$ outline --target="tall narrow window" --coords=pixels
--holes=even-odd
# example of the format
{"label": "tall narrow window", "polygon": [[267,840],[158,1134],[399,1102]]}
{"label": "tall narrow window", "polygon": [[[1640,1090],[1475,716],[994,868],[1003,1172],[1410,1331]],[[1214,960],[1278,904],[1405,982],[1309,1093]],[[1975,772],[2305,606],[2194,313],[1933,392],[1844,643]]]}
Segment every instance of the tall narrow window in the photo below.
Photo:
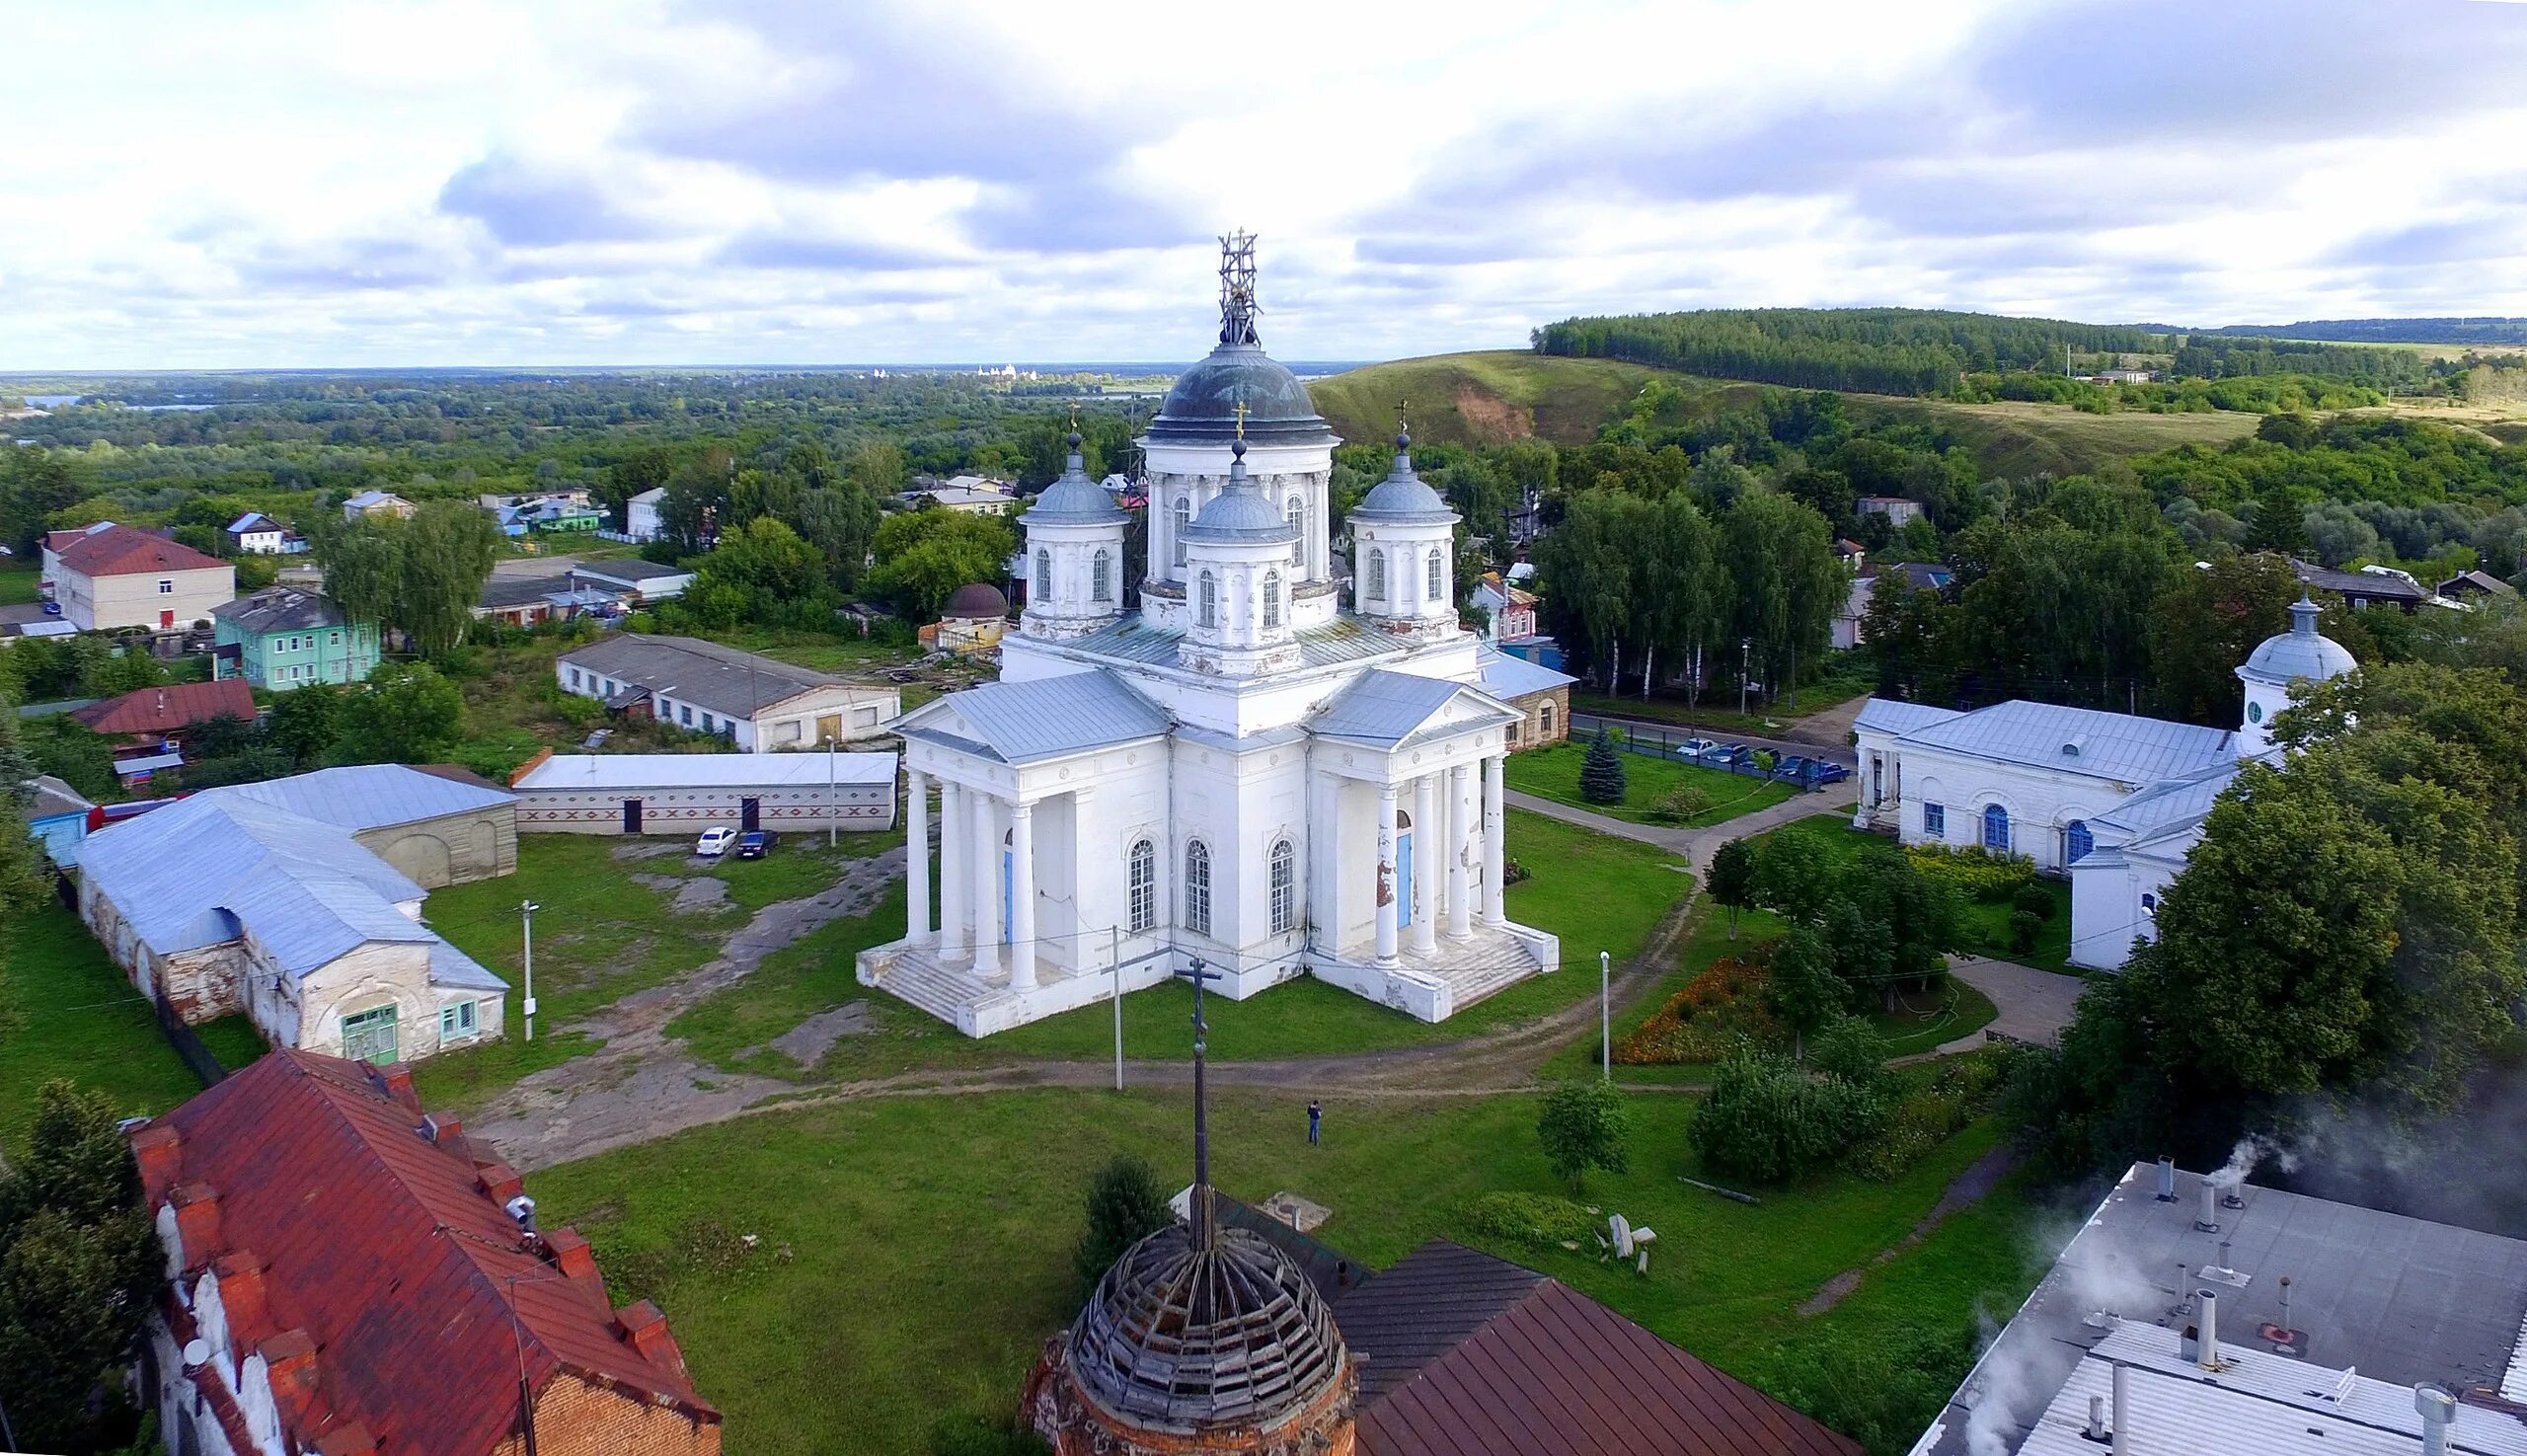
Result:
{"label": "tall narrow window", "polygon": [[1171,539],[1173,543],[1174,563],[1181,568],[1187,563],[1185,536],[1190,522],[1191,515],[1189,498],[1181,497],[1174,502]]}
{"label": "tall narrow window", "polygon": [[1214,628],[1217,624],[1218,607],[1216,578],[1211,572],[1205,571],[1200,575],[1198,583],[1198,625],[1206,629]]}
{"label": "tall narrow window", "polygon": [[1997,804],[1991,804],[1983,810],[1983,847],[1988,851],[2007,854],[2011,849],[2011,824],[2009,814],[2005,807]]}
{"label": "tall narrow window", "polygon": [[1207,847],[1199,841],[1192,841],[1186,847],[1184,927],[1194,934],[1209,935],[1211,928],[1211,859]]}
{"label": "tall narrow window", "polygon": [[1111,598],[1111,564],[1110,552],[1104,548],[1099,548],[1094,555],[1092,563],[1092,600],[1101,603],[1110,602]]}
{"label": "tall narrow window", "polygon": [[1295,859],[1293,846],[1288,839],[1281,839],[1273,843],[1268,856],[1271,926],[1274,933],[1288,932],[1295,928]]}
{"label": "tall narrow window", "polygon": [[1282,581],[1278,572],[1266,572],[1264,580],[1262,607],[1262,627],[1265,630],[1277,630],[1281,624],[1281,597]]}
{"label": "tall narrow window", "polygon": [[1032,594],[1035,604],[1049,604],[1053,596],[1051,561],[1047,550],[1038,549],[1034,555]]}
{"label": "tall narrow window", "polygon": [[1429,553],[1426,564],[1425,584],[1425,599],[1432,601],[1444,601],[1445,594],[1442,577],[1443,574],[1443,559],[1441,550],[1435,548]]}
{"label": "tall narrow window", "polygon": [[1386,566],[1384,554],[1373,546],[1365,551],[1366,600],[1382,603],[1386,597]]}
{"label": "tall narrow window", "polygon": [[1294,564],[1303,560],[1305,538],[1304,517],[1305,509],[1303,498],[1294,493],[1285,506],[1285,517],[1293,533],[1298,539],[1294,540],[1291,547],[1291,559]]}
{"label": "tall narrow window", "polygon": [[1133,843],[1128,854],[1128,901],[1130,929],[1136,933],[1149,931],[1156,926],[1156,909],[1155,847],[1153,841],[1145,838]]}
{"label": "tall narrow window", "polygon": [[2075,864],[2094,850],[2093,836],[2085,821],[2074,819],[2065,828],[2065,864]]}

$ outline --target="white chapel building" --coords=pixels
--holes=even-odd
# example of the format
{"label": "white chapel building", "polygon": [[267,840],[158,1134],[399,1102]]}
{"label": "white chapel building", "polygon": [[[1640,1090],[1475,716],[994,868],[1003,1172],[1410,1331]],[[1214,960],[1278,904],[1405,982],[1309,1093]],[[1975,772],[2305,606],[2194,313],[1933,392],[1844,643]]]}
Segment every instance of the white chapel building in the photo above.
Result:
{"label": "white chapel building", "polygon": [[2292,609],[2292,630],[2264,641],[2238,670],[2245,698],[2241,727],[2230,730],[2029,701],[2010,701],[1968,713],[1873,697],[1855,723],[1861,778],[1857,827],[1893,829],[1903,844],[1974,845],[2030,858],[2040,872],[2068,875],[2072,887],[2072,962],[2100,969],[2121,966],[2135,939],[2151,939],[2158,902],[2199,839],[2210,808],[2248,761],[2276,759],[2270,722],[2289,706],[2292,685],[2323,681],[2355,670],[2353,654],[2317,631],[2318,606],[2304,597]]}
{"label": "white chapel building", "polygon": [[[1305,972],[1431,1022],[1560,961],[1557,937],[1508,921],[1503,910],[1503,755],[1518,713],[1486,686],[1498,654],[1458,625],[1452,510],[1414,471],[1402,436],[1392,473],[1351,512],[1351,599],[1338,590],[1328,509],[1335,436],[1296,378],[1263,351],[1256,332],[1251,249],[1231,240],[1218,347],[1175,383],[1144,437],[1149,508],[1146,561],[1125,561],[1127,514],[1085,470],[1074,433],[1068,471],[1022,517],[1030,588],[1019,628],[1001,641],[1002,680],[934,700],[899,720],[908,775],[909,911],[905,938],[860,954],[857,976],[978,1036],[1164,981],[1197,957],[1239,1000]],[[937,885],[925,854],[932,786],[939,798]],[[1125,611],[1125,572],[1138,569],[1140,611]]]}

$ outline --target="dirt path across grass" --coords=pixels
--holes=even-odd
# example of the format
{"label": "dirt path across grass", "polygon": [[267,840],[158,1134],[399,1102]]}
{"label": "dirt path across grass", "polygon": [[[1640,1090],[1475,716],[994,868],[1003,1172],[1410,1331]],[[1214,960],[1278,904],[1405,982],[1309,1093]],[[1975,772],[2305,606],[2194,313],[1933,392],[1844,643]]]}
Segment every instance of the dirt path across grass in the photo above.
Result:
{"label": "dirt path across grass", "polygon": [[1797,1309],[1801,1316],[1815,1316],[1831,1309],[1858,1288],[1869,1267],[1887,1264],[1905,1251],[1921,1244],[1948,1216],[1978,1203],[1993,1190],[2017,1162],[2016,1152],[2005,1144],[1990,1149],[1951,1182],[1936,1204],[1900,1241],[1876,1255],[1870,1264],[1847,1269],[1833,1276]]}

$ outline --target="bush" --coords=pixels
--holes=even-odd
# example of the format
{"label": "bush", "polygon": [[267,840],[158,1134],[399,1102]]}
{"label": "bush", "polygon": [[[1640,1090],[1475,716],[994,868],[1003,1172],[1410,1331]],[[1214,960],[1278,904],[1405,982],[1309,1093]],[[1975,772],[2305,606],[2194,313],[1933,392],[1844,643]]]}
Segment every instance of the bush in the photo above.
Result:
{"label": "bush", "polygon": [[2057,914],[2057,899],[2041,885],[2030,882],[2020,887],[2011,899],[2015,911],[2036,915],[2040,920],[2049,921]]}
{"label": "bush", "polygon": [[1977,1348],[1972,1331],[1961,1322],[1946,1330],[1879,1323],[1829,1325],[1781,1349],[1777,1364],[1754,1381],[1768,1392],[1835,1429],[1852,1434],[1875,1456],[1902,1456],[1934,1420],[1971,1365]]}
{"label": "bush", "polygon": [[1863,1177],[1881,1182],[1897,1178],[1990,1108],[1999,1097],[2007,1064],[2001,1054],[1986,1052],[1940,1061],[1933,1066],[1907,1069],[1883,1120],[1869,1139],[1851,1153],[1848,1166]]}
{"label": "bush", "polygon": [[1709,806],[1709,795],[1697,785],[1680,783],[1651,810],[1650,817],[1662,822],[1683,823],[1704,812]]}
{"label": "bush", "polygon": [[1463,1224],[1473,1233],[1541,1249],[1585,1244],[1594,1232],[1597,1220],[1584,1206],[1569,1198],[1534,1193],[1502,1191],[1479,1195],[1466,1201],[1459,1210]]}
{"label": "bush", "polygon": [[1609,729],[1601,727],[1586,751],[1579,778],[1581,797],[1591,804],[1618,805],[1624,801],[1627,791],[1627,773],[1622,753],[1615,745]]}
{"label": "bush", "polygon": [[2009,940],[2012,952],[2023,955],[2032,951],[2043,927],[2043,917],[2024,909],[2013,911],[2008,918]]}
{"label": "bush", "polygon": [[1784,1044],[1785,1032],[1770,1010],[1766,993],[1766,970],[1759,964],[1731,957],[1718,959],[1670,997],[1653,1016],[1617,1041],[1613,1060],[1629,1065],[1646,1065],[1718,1062],[1750,1045],[1767,1050]]}
{"label": "bush", "polygon": [[1875,1131],[1885,1112],[1880,1101],[1870,1089],[1831,1075],[1812,1075],[1784,1056],[1762,1054],[1737,1057],[1722,1065],[1707,1099],[1690,1125],[1688,1138],[1706,1170],[1762,1184],[1787,1181],[1828,1164]]}
{"label": "bush", "polygon": [[1979,846],[1955,847],[1917,844],[1903,850],[1914,869],[1928,877],[1949,882],[1960,893],[1978,901],[1996,903],[2012,900],[2021,887],[2030,884],[2035,875],[2032,861],[2023,856],[1991,853]]}
{"label": "bush", "polygon": [[1606,1081],[1592,1080],[1562,1082],[1547,1093],[1538,1125],[1538,1135],[1554,1171],[1570,1181],[1574,1192],[1580,1188],[1584,1174],[1592,1168],[1620,1174],[1629,1168],[1625,1142],[1630,1130],[1630,1111],[1623,1094]]}
{"label": "bush", "polygon": [[1094,1179],[1085,1198],[1086,1226],[1074,1260],[1084,1284],[1094,1285],[1131,1245],[1175,1221],[1168,1197],[1151,1167],[1139,1157],[1124,1155],[1111,1160]]}

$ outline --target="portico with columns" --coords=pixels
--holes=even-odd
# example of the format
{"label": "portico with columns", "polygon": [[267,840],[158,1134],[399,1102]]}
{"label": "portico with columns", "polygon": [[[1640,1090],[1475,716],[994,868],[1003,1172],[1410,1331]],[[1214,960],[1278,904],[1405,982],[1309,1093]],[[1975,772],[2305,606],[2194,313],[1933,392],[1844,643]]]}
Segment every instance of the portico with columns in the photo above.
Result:
{"label": "portico with columns", "polygon": [[1346,608],[1335,592],[1326,492],[1336,440],[1294,377],[1264,354],[1256,337],[1251,257],[1228,239],[1219,349],[1177,381],[1142,443],[1151,470],[1149,554],[1137,612],[1103,591],[1100,562],[1121,562],[1128,517],[1109,505],[1077,457],[1022,519],[1030,567],[1048,588],[1002,644],[1001,680],[933,700],[903,717],[911,853],[904,937],[859,955],[858,977],[979,1036],[1162,982],[1195,957],[1222,976],[1213,989],[1238,1000],[1309,974],[1426,1021],[1438,1021],[1519,979],[1559,967],[1557,939],[1506,918],[1502,758],[1518,712],[1484,691],[1479,640],[1458,625],[1453,576],[1454,511],[1416,472],[1402,436],[1392,472],[1351,511],[1356,555],[1373,552],[1390,586]]}

